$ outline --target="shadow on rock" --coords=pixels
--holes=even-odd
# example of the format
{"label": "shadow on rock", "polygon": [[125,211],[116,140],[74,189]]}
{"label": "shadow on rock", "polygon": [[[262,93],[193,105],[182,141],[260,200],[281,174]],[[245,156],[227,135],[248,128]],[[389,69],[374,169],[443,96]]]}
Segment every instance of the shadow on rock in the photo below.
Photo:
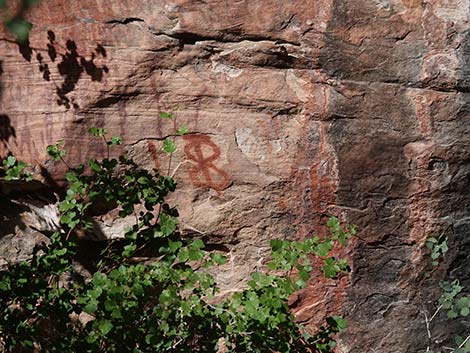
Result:
{"label": "shadow on rock", "polygon": [[[44,80],[55,84],[56,88],[57,104],[68,109],[71,107],[78,109],[79,107],[73,98],[69,98],[68,94],[74,91],[79,81],[85,75],[89,76],[92,81],[102,82],[104,74],[110,72],[106,65],[99,66],[94,62],[98,57],[105,58],[107,55],[106,50],[102,45],[98,44],[94,50],[89,54],[90,59],[80,55],[76,43],[72,39],[68,39],[64,46],[57,42],[55,33],[50,30],[47,33],[48,43],[46,49],[38,48],[33,48],[28,40],[21,43],[17,43],[19,51],[22,56],[26,61],[30,62],[35,58],[39,64],[39,69]],[[51,63],[55,64],[58,72],[62,78],[62,82],[59,83],[54,81],[50,67]],[[46,52],[50,62],[48,63],[42,53]]]}
{"label": "shadow on rock", "polygon": [[[4,114],[0,114],[0,145],[4,147],[4,148],[8,150],[8,144],[11,138],[16,138],[16,133],[15,129],[11,123],[11,120],[8,115]],[[1,154],[0,153],[0,158],[6,157]]]}

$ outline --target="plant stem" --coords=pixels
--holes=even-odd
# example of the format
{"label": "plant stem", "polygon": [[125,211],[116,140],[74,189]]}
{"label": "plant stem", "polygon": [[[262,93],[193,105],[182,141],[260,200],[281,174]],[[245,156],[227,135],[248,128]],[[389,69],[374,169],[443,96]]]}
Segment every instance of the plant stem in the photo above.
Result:
{"label": "plant stem", "polygon": [[[468,335],[464,340],[458,347],[458,348],[462,348],[467,342],[470,338],[470,335]],[[455,351],[456,350],[452,351],[455,352]]]}

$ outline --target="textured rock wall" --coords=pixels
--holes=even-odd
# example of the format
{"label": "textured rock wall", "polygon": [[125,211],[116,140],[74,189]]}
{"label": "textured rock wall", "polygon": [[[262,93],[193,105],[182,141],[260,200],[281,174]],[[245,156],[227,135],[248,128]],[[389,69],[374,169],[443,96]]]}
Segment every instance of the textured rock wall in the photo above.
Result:
{"label": "textured rock wall", "polygon": [[[468,279],[465,267],[470,211],[469,181],[470,169],[470,0],[246,0],[236,1],[156,0],[88,0],[78,1],[44,0],[27,16],[35,25],[28,45],[17,46],[6,32],[0,35],[0,155],[11,152],[41,169],[46,180],[61,180],[61,167],[46,161],[45,146],[63,138],[72,164],[104,152],[100,143],[87,135],[89,126],[105,127],[111,133],[123,136],[125,147],[142,165],[166,170],[169,161],[159,153],[162,139],[175,132],[172,123],[158,118],[159,111],[174,111],[178,125],[187,125],[191,133],[180,141],[170,169],[178,168],[175,174],[180,186],[174,198],[182,214],[184,231],[227,246],[230,263],[217,275],[227,291],[239,288],[249,272],[262,265],[270,237],[300,238],[324,230],[321,225],[330,214],[357,225],[361,231],[348,251],[353,271],[350,277],[335,281],[316,280],[296,298],[295,309],[299,320],[315,326],[327,313],[343,313],[350,324],[340,343],[341,352],[423,352],[427,343],[423,312],[436,300],[436,281],[426,280],[423,242],[429,234],[446,231],[455,250],[446,263],[450,275]],[[100,218],[103,235],[116,236],[122,227],[110,214]]]}

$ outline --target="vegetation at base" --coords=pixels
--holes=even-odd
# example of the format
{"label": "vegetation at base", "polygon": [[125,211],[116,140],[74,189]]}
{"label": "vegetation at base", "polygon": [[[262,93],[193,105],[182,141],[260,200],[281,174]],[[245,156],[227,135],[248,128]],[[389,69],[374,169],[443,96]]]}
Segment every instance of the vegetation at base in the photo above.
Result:
{"label": "vegetation at base", "polygon": [[[265,271],[252,273],[246,288],[228,296],[217,296],[220,290],[209,269],[223,264],[228,260],[223,253],[206,251],[203,240],[183,238],[178,230],[178,211],[165,201],[169,193],[175,190],[176,184],[172,178],[140,167],[125,154],[117,158],[109,158],[109,149],[121,143],[120,137],[107,138],[105,129],[93,128],[89,131],[108,146],[108,157],[101,159],[91,159],[87,166],[69,167],[66,177],[68,184],[65,196],[60,204],[62,230],[51,235],[49,243],[38,245],[29,261],[11,264],[7,271],[0,273],[0,351],[13,352],[33,351],[70,353],[83,352],[272,352],[331,352],[335,345],[333,335],[345,328],[345,321],[339,317],[331,317],[314,334],[296,323],[287,303],[290,295],[306,286],[313,268],[311,260],[318,258],[323,261],[322,272],[331,279],[348,270],[347,261],[331,256],[334,246],[344,246],[349,238],[355,234],[355,227],[342,228],[337,218],[332,218],[327,222],[332,234],[324,238],[314,237],[301,241],[271,240],[271,258]],[[92,232],[95,226],[91,217],[96,207],[107,210],[118,209],[120,217],[133,220],[133,225],[126,230],[122,240],[109,240],[88,277],[77,270],[76,259],[79,250],[77,233]],[[25,166],[9,156],[4,163],[6,178],[31,178],[24,171]],[[66,163],[66,154],[63,141],[48,147],[47,152],[52,159]],[[172,154],[177,146],[171,141],[163,144],[163,151]],[[161,118],[172,119],[172,115],[167,114]]]}

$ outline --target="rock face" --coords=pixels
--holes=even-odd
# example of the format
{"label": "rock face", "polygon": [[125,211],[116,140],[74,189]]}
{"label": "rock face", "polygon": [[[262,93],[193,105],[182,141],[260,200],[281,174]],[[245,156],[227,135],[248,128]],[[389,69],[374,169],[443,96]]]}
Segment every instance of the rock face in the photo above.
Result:
{"label": "rock face", "polygon": [[[61,181],[61,167],[46,160],[45,146],[63,138],[71,165],[105,153],[101,143],[87,134],[89,126],[98,126],[123,137],[125,148],[143,165],[174,174],[180,186],[174,197],[182,215],[182,227],[188,235],[203,236],[228,248],[230,262],[217,276],[227,290],[239,289],[247,275],[263,264],[270,238],[301,238],[324,229],[322,225],[330,214],[338,216],[345,222],[357,224],[360,232],[348,250],[352,268],[351,276],[337,281],[314,280],[298,297],[295,309],[299,321],[316,326],[328,313],[344,314],[350,325],[340,342],[339,352],[423,352],[428,344],[424,312],[431,311],[438,294],[437,281],[447,275],[469,280],[464,257],[469,247],[470,185],[470,0],[243,0],[239,1],[153,0],[85,0],[81,1],[43,0],[27,17],[35,24],[28,44],[19,46],[4,32],[0,44],[0,156],[10,152],[43,170],[47,181]],[[446,232],[453,251],[442,270],[426,280],[427,256],[422,246],[427,236]],[[184,124],[191,133],[175,140],[179,149],[170,161],[160,153],[162,140]],[[101,219],[103,233],[114,237],[122,226],[109,217]],[[457,328],[441,323],[438,330],[443,339]],[[162,111],[175,113],[176,122],[157,117]]]}

